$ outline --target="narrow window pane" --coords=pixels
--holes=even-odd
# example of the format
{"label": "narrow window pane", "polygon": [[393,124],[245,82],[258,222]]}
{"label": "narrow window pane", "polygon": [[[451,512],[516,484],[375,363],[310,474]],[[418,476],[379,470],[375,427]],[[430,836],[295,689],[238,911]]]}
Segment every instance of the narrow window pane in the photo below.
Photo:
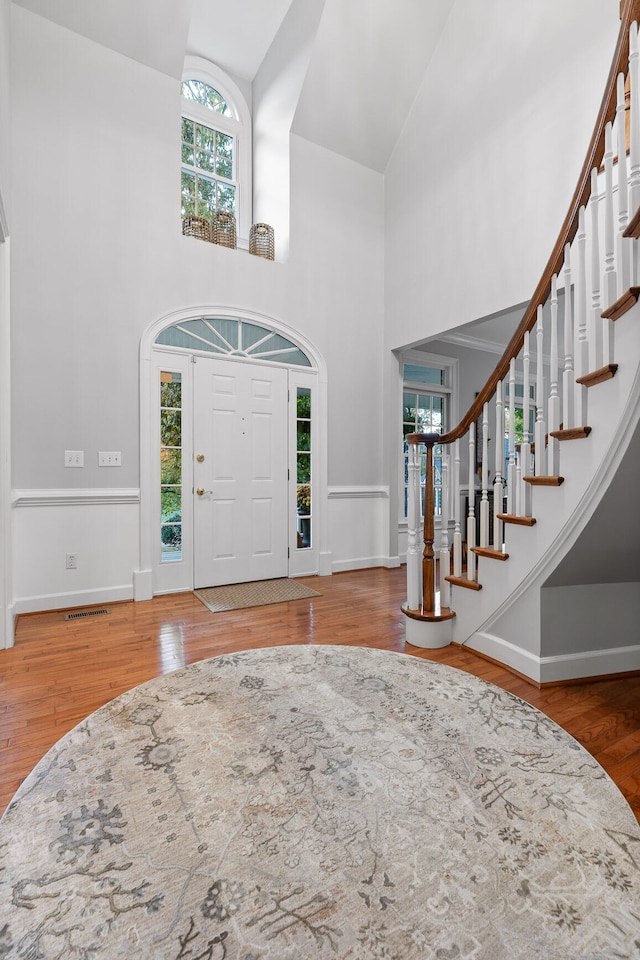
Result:
{"label": "narrow window pane", "polygon": [[181,445],[181,414],[180,410],[168,409],[161,410],[161,443],[163,446],[176,447]]}
{"label": "narrow window pane", "polygon": [[302,516],[309,516],[311,513],[311,488],[309,484],[305,484],[297,486],[297,506],[298,514]]}
{"label": "narrow window pane", "polygon": [[228,159],[219,157],[216,159],[215,170],[216,174],[231,180],[233,173],[232,162]]}
{"label": "narrow window pane", "polygon": [[196,211],[196,187],[194,174],[182,170],[181,197],[181,202],[182,217],[195,215]]}
{"label": "narrow window pane", "polygon": [[165,448],[161,450],[161,482],[163,485],[168,484],[181,484],[181,450]]}
{"label": "narrow window pane", "polygon": [[310,443],[311,425],[309,421],[297,421],[297,450],[302,451],[310,451],[311,447]]}
{"label": "narrow window pane", "polygon": [[199,200],[207,204],[215,202],[215,181],[203,176],[198,176],[198,190]]}
{"label": "narrow window pane", "polygon": [[[172,382],[161,382],[161,406],[177,408],[181,407],[181,387],[182,385],[180,381],[174,382],[172,378]],[[175,377],[175,374],[169,376]]]}
{"label": "narrow window pane", "polygon": [[193,144],[194,140],[194,122],[188,119],[183,117],[182,120],[182,140],[187,143]]}
{"label": "narrow window pane", "polygon": [[163,524],[161,528],[162,560],[182,560],[182,525],[178,523],[176,524]]}
{"label": "narrow window pane", "polygon": [[218,207],[233,213],[235,209],[235,187],[230,185],[218,183]]}
{"label": "narrow window pane", "polygon": [[311,418],[311,390],[306,388],[298,388],[297,393],[297,418]]}
{"label": "narrow window pane", "polygon": [[161,487],[161,510],[163,523],[170,522],[174,523],[182,520],[181,509],[181,487]]}
{"label": "narrow window pane", "polygon": [[300,484],[310,483],[311,477],[311,458],[310,454],[304,453],[297,453],[297,482]]}
{"label": "narrow window pane", "polygon": [[205,171],[215,173],[215,158],[213,154],[211,154],[204,150],[198,149],[196,152],[196,167]]}
{"label": "narrow window pane", "polygon": [[224,157],[231,160],[233,155],[233,137],[216,131],[215,135],[216,143],[216,152],[219,157]]}
{"label": "narrow window pane", "polygon": [[212,129],[205,126],[197,125],[196,128],[195,142],[197,147],[202,148],[211,153],[215,153],[216,132]]}
{"label": "narrow window pane", "polygon": [[403,396],[403,420],[414,422],[416,414],[416,394],[405,392]]}
{"label": "narrow window pane", "polygon": [[192,146],[182,143],[182,149],[181,158],[182,162],[193,166],[195,162],[194,157],[194,151]]}

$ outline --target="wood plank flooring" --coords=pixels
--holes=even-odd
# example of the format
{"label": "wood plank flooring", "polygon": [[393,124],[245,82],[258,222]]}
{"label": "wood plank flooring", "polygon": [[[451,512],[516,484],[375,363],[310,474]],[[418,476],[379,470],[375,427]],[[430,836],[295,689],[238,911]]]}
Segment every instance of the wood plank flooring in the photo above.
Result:
{"label": "wood plank flooring", "polygon": [[[52,745],[91,712],[135,685],[200,659],[243,649],[299,643],[344,644],[404,651],[404,620],[399,607],[405,596],[405,571],[376,569],[303,580],[322,593],[320,597],[212,615],[192,593],[111,605],[109,615],[67,622],[62,612],[24,616],[18,620],[15,647],[0,652],[0,812],[4,811],[19,784]],[[446,663],[488,680],[528,701],[559,723],[595,756],[620,788],[640,821],[640,676],[550,687],[541,690],[465,649],[453,646],[430,652],[407,646],[406,653]]]}

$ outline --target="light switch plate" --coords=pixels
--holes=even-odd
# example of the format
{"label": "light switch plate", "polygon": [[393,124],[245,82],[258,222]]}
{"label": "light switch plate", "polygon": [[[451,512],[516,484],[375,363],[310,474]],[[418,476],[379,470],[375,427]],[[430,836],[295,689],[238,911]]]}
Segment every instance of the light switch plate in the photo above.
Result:
{"label": "light switch plate", "polygon": [[121,466],[121,451],[98,451],[98,467],[117,467]]}
{"label": "light switch plate", "polygon": [[64,466],[67,468],[80,468],[84,466],[84,451],[72,450],[65,450],[64,455]]}

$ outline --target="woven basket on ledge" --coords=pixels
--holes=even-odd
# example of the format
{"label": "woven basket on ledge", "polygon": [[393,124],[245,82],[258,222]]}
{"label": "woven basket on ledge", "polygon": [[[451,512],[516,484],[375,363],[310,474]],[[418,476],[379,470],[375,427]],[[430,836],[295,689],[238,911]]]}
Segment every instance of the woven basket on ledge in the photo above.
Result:
{"label": "woven basket on ledge", "polygon": [[223,246],[235,249],[237,245],[236,234],[236,222],[235,217],[232,213],[222,210],[218,210],[214,215],[212,224],[213,232],[213,242]]}
{"label": "woven basket on ledge", "polygon": [[252,225],[250,232],[249,245],[249,253],[274,261],[274,232],[273,227],[265,223],[257,223]]}
{"label": "woven basket on ledge", "polygon": [[182,218],[182,233],[186,236],[192,236],[209,242],[213,242],[213,236],[212,225],[210,221],[203,217],[192,215],[194,216],[187,216]]}

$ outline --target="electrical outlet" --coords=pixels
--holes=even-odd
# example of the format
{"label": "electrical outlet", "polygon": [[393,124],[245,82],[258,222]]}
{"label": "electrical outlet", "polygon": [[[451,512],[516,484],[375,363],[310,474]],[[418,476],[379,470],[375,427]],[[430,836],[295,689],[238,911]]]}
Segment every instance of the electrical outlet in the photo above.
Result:
{"label": "electrical outlet", "polygon": [[69,570],[77,569],[77,553],[66,553],[66,569],[71,569]]}
{"label": "electrical outlet", "polygon": [[98,467],[117,467],[121,466],[121,451],[98,451]]}
{"label": "electrical outlet", "polygon": [[84,451],[80,450],[65,450],[64,455],[64,466],[67,468],[82,468],[84,465]]}

